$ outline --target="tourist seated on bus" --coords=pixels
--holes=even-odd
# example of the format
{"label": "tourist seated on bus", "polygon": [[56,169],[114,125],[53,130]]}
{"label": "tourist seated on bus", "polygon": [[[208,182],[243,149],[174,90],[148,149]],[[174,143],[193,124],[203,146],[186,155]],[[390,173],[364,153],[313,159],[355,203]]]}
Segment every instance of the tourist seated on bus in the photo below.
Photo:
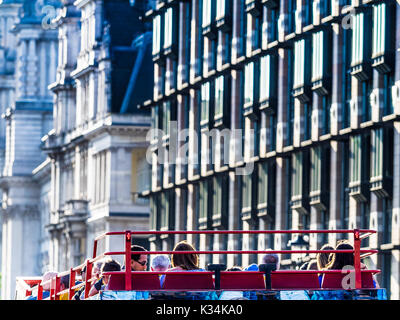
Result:
{"label": "tourist seated on bus", "polygon": [[[187,254],[172,254],[171,259],[172,268],[167,270],[169,272],[175,272],[186,271],[190,272],[203,271],[207,271],[204,269],[199,267],[199,255],[195,253],[189,253]],[[204,291],[206,292],[189,293],[185,296],[184,300],[215,300],[219,298],[214,291]],[[179,251],[196,251],[193,245],[184,240],[176,244],[173,250],[174,252]],[[164,282],[164,278],[160,281]],[[165,277],[169,277],[166,274]]]}
{"label": "tourist seated on bus", "polygon": [[[317,266],[318,270],[325,270],[330,261],[331,253],[327,252],[318,252],[316,258],[317,262]],[[334,248],[329,244],[325,244],[319,249],[322,250],[334,250]],[[319,274],[318,277],[320,286],[321,286],[323,274]]]}
{"label": "tourist seated on bus", "polygon": [[166,255],[158,255],[152,259],[151,266],[151,271],[155,271],[164,272],[168,270],[171,266],[171,262],[168,256]]}
{"label": "tourist seated on bus", "polygon": [[[82,286],[82,287],[78,289],[72,299],[75,300],[84,300],[85,289],[85,285]],[[86,266],[82,266],[84,267],[80,270],[80,274],[83,282],[85,283],[86,279]]]}
{"label": "tourist seated on bus", "polygon": [[[350,252],[350,253],[343,252],[345,253],[331,253],[329,257],[329,262],[325,268],[325,270],[341,270],[346,266],[354,266],[354,253]],[[354,250],[353,246],[346,240],[340,240],[337,245],[335,249],[336,250]],[[374,288],[379,287],[377,283],[375,279],[373,280]],[[361,270],[362,269],[366,269],[366,265],[362,263],[360,265]],[[322,278],[321,276],[321,280],[320,282],[322,283],[323,276]]]}
{"label": "tourist seated on bus", "polygon": [[[152,259],[151,266],[151,271],[165,272],[166,271],[171,267],[171,262],[168,256],[166,255],[158,255]],[[165,275],[160,275],[160,281],[161,287],[163,284],[163,280],[164,282]]]}
{"label": "tourist seated on bus", "polygon": [[[69,274],[66,275],[61,277],[60,280],[60,291],[63,291],[69,288],[70,276]],[[69,291],[62,293],[59,298],[59,300],[69,300]]]}
{"label": "tourist seated on bus", "polygon": [[92,286],[88,295],[89,297],[95,295],[101,290],[107,290],[107,286],[109,282],[111,275],[103,275],[104,272],[117,271],[121,271],[121,265],[116,261],[112,259],[110,259],[104,263],[102,268],[101,271],[101,279],[100,279]]}
{"label": "tourist seated on bus", "polygon": [[[331,253],[327,252],[319,252],[318,254],[317,252],[316,258],[317,262],[318,270],[323,270],[328,264]],[[325,244],[319,249],[322,250],[334,250],[334,248],[329,244]]]}
{"label": "tourist seated on bus", "polygon": [[[172,254],[171,258],[172,268],[167,271],[206,271],[203,269],[199,268],[199,258],[198,254],[190,253],[192,254]],[[194,247],[185,240],[176,244],[173,251],[197,251]]]}
{"label": "tourist seated on bus", "polygon": [[[131,254],[131,270],[134,271],[146,271],[147,267],[148,254]],[[131,247],[131,251],[141,251],[145,252],[147,251],[144,247],[137,245],[132,245]]]}
{"label": "tourist seated on bus", "polygon": [[[57,276],[57,272],[52,271],[48,271],[43,275],[41,283],[43,290],[42,295],[42,299],[45,299],[49,297],[50,295],[50,288],[51,284],[50,281],[51,279],[56,277]],[[31,295],[26,298],[26,300],[37,300],[37,296],[35,296]]]}

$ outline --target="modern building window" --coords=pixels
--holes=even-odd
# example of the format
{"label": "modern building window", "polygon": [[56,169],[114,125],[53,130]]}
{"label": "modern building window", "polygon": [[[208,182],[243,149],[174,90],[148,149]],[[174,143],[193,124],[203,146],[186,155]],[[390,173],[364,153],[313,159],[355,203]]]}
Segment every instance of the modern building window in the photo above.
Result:
{"label": "modern building window", "polygon": [[297,198],[302,196],[302,177],[303,179],[302,170],[302,153],[300,152],[292,155],[292,199]]}
{"label": "modern building window", "polygon": [[213,213],[212,217],[213,223],[213,227],[227,228],[229,196],[228,195],[228,183],[226,175],[222,175],[213,177]]}
{"label": "modern building window", "polygon": [[304,112],[303,120],[304,126],[304,141],[311,139],[311,132],[312,114],[312,104],[308,102],[307,102],[303,104]]}
{"label": "modern building window", "polygon": [[209,181],[207,180],[203,180],[205,181],[200,181],[199,186],[199,218],[198,220],[199,226],[202,230],[203,229],[207,228],[208,221],[209,203]]}
{"label": "modern building window", "polygon": [[275,65],[275,61],[269,54],[260,58],[260,90],[259,97],[260,103],[265,102],[270,100],[270,98],[276,96],[276,85],[277,77]]}
{"label": "modern building window", "polygon": [[276,149],[276,129],[277,121],[276,116],[275,114],[271,114],[269,117],[269,131],[268,150],[271,151],[275,151]]}
{"label": "modern building window", "polygon": [[349,229],[349,191],[348,187],[350,180],[349,176],[350,174],[350,154],[349,141],[343,142],[341,147],[343,152],[343,156],[341,160],[341,202],[340,200],[341,206],[341,220],[343,229]]}
{"label": "modern building window", "polygon": [[332,0],[320,0],[319,4],[320,6],[320,13],[322,17],[325,17],[331,15],[332,11]]}
{"label": "modern building window", "polygon": [[279,12],[279,8],[267,8],[268,18],[269,16],[268,27],[268,42],[272,42],[277,40],[278,38],[278,26]]}
{"label": "modern building window", "polygon": [[162,31],[162,26],[161,21],[162,23],[161,17],[162,16],[158,15],[154,17],[153,22],[153,47],[152,54],[155,55],[159,53],[160,53],[161,46],[162,42],[162,38],[161,36],[162,34],[161,29]]}
{"label": "modern building window", "polygon": [[150,196],[150,230],[158,230],[158,218],[157,218],[159,202],[158,201],[159,197],[157,194]]}
{"label": "modern building window", "polygon": [[258,164],[258,209],[267,207],[268,197],[268,192],[267,194],[268,188],[268,162],[261,162],[259,163]]}
{"label": "modern building window", "polygon": [[294,116],[294,98],[292,94],[293,83],[294,75],[294,63],[293,50],[289,48],[288,53],[288,91],[287,95],[288,99],[287,108],[287,145],[292,145],[293,143],[293,138]]}
{"label": "modern building window", "polygon": [[200,111],[201,115],[201,126],[208,126],[210,118],[210,84],[211,83],[207,82],[201,85],[201,107]]}
{"label": "modern building window", "polygon": [[322,134],[328,134],[330,133],[331,125],[331,114],[330,110],[331,106],[331,96],[329,93],[328,95],[324,95],[322,98],[322,115],[323,117]]}
{"label": "modern building window", "polygon": [[350,181],[360,183],[361,181],[361,162],[363,161],[361,155],[361,145],[362,139],[361,135],[357,135],[350,138],[350,147],[351,145],[350,154],[351,169],[350,172]]}
{"label": "modern building window", "polygon": [[171,7],[166,10],[165,14],[164,37],[164,49],[167,48],[171,47],[173,43],[173,36],[174,32],[173,23],[174,25],[173,16],[174,12],[172,7]]}
{"label": "modern building window", "polygon": [[202,27],[205,28],[209,26],[213,20],[212,15],[213,14],[212,9],[213,4],[211,3],[214,1],[210,0],[202,0]]}
{"label": "modern building window", "polygon": [[245,106],[248,105],[252,105],[254,102],[254,62],[251,62],[245,65],[245,74],[244,93],[245,91],[244,98],[244,102]]}
{"label": "modern building window", "polygon": [[372,131],[372,148],[371,156],[372,154],[371,178],[376,177],[383,177],[384,174],[383,169],[384,171],[383,164],[383,158],[384,154],[383,149],[383,139],[384,133],[382,127],[381,129],[377,129]]}
{"label": "modern building window", "polygon": [[217,0],[216,7],[216,20],[218,20],[224,17],[225,17],[226,11],[226,1],[228,0]]}
{"label": "modern building window", "polygon": [[372,56],[373,58],[384,54],[386,50],[386,40],[387,42],[386,33],[386,3],[382,3],[380,4],[372,5],[373,9],[373,27]]}
{"label": "modern building window", "polygon": [[367,80],[362,82],[362,122],[366,122],[371,120],[371,114],[372,110],[371,109],[370,96],[372,92],[373,89],[372,80]]}
{"label": "modern building window", "polygon": [[240,31],[239,36],[238,57],[243,56],[246,54],[246,48],[247,26],[246,5],[246,0],[240,0],[240,13],[242,18],[240,20]]}
{"label": "modern building window", "polygon": [[296,18],[297,4],[297,0],[288,0],[288,13],[289,17],[288,28],[288,33],[292,33],[295,32],[296,28]]}
{"label": "modern building window", "polygon": [[303,10],[305,9],[306,25],[312,25],[313,23],[313,17],[314,9],[313,11],[314,1],[312,0],[308,0],[310,1],[306,1],[305,8]]}
{"label": "modern building window", "polygon": [[[292,187],[293,189],[292,182],[293,174],[292,161],[294,161],[290,158],[285,158],[284,160],[286,163],[285,167],[286,167],[285,173],[286,183],[286,188],[285,193],[286,197],[285,202],[286,206],[284,209],[286,213],[286,224],[285,226],[286,230],[291,230],[293,225],[292,220],[292,211],[291,207],[292,195]],[[285,241],[286,245],[287,243],[290,239],[290,235],[289,233],[286,237]]]}
{"label": "modern building window", "polygon": [[163,191],[165,192],[161,193],[160,214],[161,224],[160,226],[161,230],[168,230],[170,225],[171,213],[171,202],[170,191]]}
{"label": "modern building window", "polygon": [[313,45],[312,58],[313,63],[312,64],[312,82],[314,82],[322,79],[324,75],[324,66],[327,62],[325,60],[327,56],[325,51],[324,50],[324,31],[319,31],[321,32],[313,33],[312,38]]}
{"label": "modern building window", "polygon": [[311,149],[311,183],[310,188],[311,186],[311,192],[314,192],[321,191],[321,158],[322,160],[321,153],[321,147],[316,147]]}
{"label": "modern building window", "polygon": [[169,101],[167,101],[163,103],[162,123],[162,129],[165,136],[169,136],[170,132],[171,116],[171,102]]}
{"label": "modern building window", "polygon": [[275,214],[275,183],[276,185],[275,176],[275,167],[274,163],[267,161],[257,163],[257,189],[258,193],[257,200],[258,206],[257,204],[258,216],[260,217],[267,216],[269,221],[274,220]]}
{"label": "modern building window", "polygon": [[295,89],[304,86],[305,80],[305,67],[306,69],[305,62],[305,39],[297,41],[294,44],[294,77],[293,88]]}
{"label": "modern building window", "polygon": [[384,116],[388,115],[393,114],[394,110],[393,102],[392,97],[392,86],[393,88],[395,82],[394,79],[394,72],[392,71],[383,75],[384,79],[384,91],[383,95],[384,105]]}
{"label": "modern building window", "polygon": [[214,117],[215,119],[219,118],[220,119],[223,117],[224,113],[224,86],[225,88],[224,76],[220,76],[216,78],[215,83],[215,108]]}
{"label": "modern building window", "polygon": [[342,129],[346,128],[350,126],[350,114],[351,92],[351,75],[350,71],[352,55],[352,36],[353,32],[352,29],[343,29],[342,56],[342,80],[343,78],[342,85]]}
{"label": "modern building window", "polygon": [[252,196],[253,192],[252,183],[252,174],[242,175],[242,217],[251,215],[252,209]]}
{"label": "modern building window", "polygon": [[352,48],[352,66],[360,64],[364,61],[364,52],[365,48],[364,39],[364,13],[359,13],[353,17],[353,36],[352,41],[353,39]]}
{"label": "modern building window", "polygon": [[190,64],[191,48],[191,34],[192,24],[191,26],[192,20],[192,1],[188,2],[187,1],[184,12],[185,18],[186,32],[183,37],[184,43],[184,48],[183,59],[184,67],[183,71],[182,76],[183,83],[187,83],[189,82],[190,74],[190,68],[191,62]]}
{"label": "modern building window", "polygon": [[383,243],[392,243],[392,220],[393,202],[391,198],[387,197],[383,199],[383,209],[382,207],[383,215]]}

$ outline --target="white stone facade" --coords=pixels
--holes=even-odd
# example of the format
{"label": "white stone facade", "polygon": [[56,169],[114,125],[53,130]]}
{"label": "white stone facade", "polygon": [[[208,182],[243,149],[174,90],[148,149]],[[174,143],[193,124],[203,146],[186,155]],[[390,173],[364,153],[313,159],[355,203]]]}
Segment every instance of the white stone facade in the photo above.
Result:
{"label": "white stone facade", "polygon": [[[4,1],[0,6],[0,106],[4,119],[0,124],[0,164],[4,164],[0,185],[2,193],[2,272],[1,299],[12,299],[14,295],[15,277],[40,275],[47,270],[63,271],[79,264],[92,255],[94,238],[107,231],[139,230],[148,229],[149,203],[138,196],[149,184],[149,166],[145,158],[147,145],[146,135],[150,125],[149,113],[137,112],[120,113],[115,111],[115,102],[112,87],[118,79],[112,76],[113,66],[111,51],[114,40],[107,31],[113,21],[106,2],[97,0],[57,1]],[[33,20],[44,19],[41,10],[45,4],[53,5],[58,10],[48,29]],[[99,243],[99,250],[118,251],[122,249],[119,241],[112,238]],[[118,2],[119,8],[129,12],[131,6],[128,0]],[[121,40],[118,45],[132,51],[131,43],[125,43]],[[2,18],[12,12],[13,22]],[[9,57],[11,50],[15,51],[14,56]],[[132,73],[129,66],[125,73]]]}

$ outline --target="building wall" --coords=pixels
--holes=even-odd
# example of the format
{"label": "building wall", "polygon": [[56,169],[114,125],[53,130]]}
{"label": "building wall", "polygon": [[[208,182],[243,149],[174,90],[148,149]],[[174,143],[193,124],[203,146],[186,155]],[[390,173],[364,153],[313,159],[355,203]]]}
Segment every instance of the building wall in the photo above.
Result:
{"label": "building wall", "polygon": [[[139,86],[152,87],[147,78],[138,81],[135,70],[142,74],[148,70],[146,59],[139,61],[138,56],[147,48],[150,35],[138,18],[139,11],[132,8],[129,0],[113,0],[120,10],[124,10],[125,22],[118,18],[110,1],[39,1],[3,1],[0,7],[0,102],[4,120],[0,121],[0,150],[2,206],[1,218],[2,224],[2,298],[11,300],[14,296],[16,276],[36,276],[50,270],[63,271],[80,264],[92,256],[93,240],[102,233],[112,231],[148,229],[149,202],[137,195],[149,182],[149,166],[145,160],[146,134],[150,126],[149,114],[131,105],[146,96]],[[120,241],[109,238],[99,249],[110,251],[121,251]],[[41,10],[45,4],[55,7],[50,25],[43,24],[47,18]],[[125,103],[123,112],[116,107],[122,93]],[[125,33],[117,32],[126,23]],[[115,53],[122,56],[114,59]],[[142,245],[147,240],[140,238]],[[129,77],[131,81],[127,90]]]}
{"label": "building wall", "polygon": [[[398,223],[398,163],[399,65],[399,5],[394,2],[383,4],[367,4],[363,14],[355,10],[365,1],[268,1],[267,6],[259,1],[220,1],[195,0],[182,3],[158,1],[156,10],[147,14],[153,22],[154,95],[151,103],[153,128],[163,130],[152,140],[152,183],[150,189],[152,230],[242,229],[247,230],[321,229],[372,229],[378,231],[361,245],[379,250],[378,254],[364,260],[368,267],[383,269],[377,280],[389,290],[392,299],[399,299]],[[187,236],[200,250],[219,249],[225,242],[228,249],[288,249],[288,241],[294,237],[279,234],[255,239],[248,236],[227,238]],[[333,245],[344,237],[352,241],[352,235],[332,234],[309,235],[309,249],[318,248],[328,242]],[[152,248],[172,248],[174,243],[183,237],[153,237]],[[221,147],[222,140],[218,132],[211,142],[206,134],[213,130],[231,129],[230,145]],[[243,255],[243,259],[228,255],[228,266],[238,264],[245,266],[257,261],[257,257]],[[160,152],[172,148],[180,133],[185,136],[178,141],[178,161]],[[282,259],[282,268],[295,267],[296,261],[285,255]],[[377,32],[380,20],[385,27],[385,37]],[[221,157],[222,151],[228,149],[230,154],[225,162]],[[173,133],[172,121],[177,121],[178,136]],[[234,141],[233,129],[242,129]],[[211,154],[216,156],[212,163],[205,161]],[[202,257],[203,266],[210,261],[210,257]],[[298,264],[310,258],[303,258]]]}

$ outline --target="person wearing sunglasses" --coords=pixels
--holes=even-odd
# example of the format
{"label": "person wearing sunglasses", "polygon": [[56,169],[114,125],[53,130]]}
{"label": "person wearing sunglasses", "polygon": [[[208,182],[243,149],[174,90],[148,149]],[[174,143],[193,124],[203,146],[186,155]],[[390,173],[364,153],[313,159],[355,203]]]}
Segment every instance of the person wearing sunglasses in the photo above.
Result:
{"label": "person wearing sunglasses", "polygon": [[[142,254],[138,253],[140,254],[131,254],[131,270],[134,271],[146,271],[147,267],[148,254]],[[141,246],[137,245],[132,245],[131,247],[131,251],[143,251],[143,252],[147,251],[146,249]]]}

